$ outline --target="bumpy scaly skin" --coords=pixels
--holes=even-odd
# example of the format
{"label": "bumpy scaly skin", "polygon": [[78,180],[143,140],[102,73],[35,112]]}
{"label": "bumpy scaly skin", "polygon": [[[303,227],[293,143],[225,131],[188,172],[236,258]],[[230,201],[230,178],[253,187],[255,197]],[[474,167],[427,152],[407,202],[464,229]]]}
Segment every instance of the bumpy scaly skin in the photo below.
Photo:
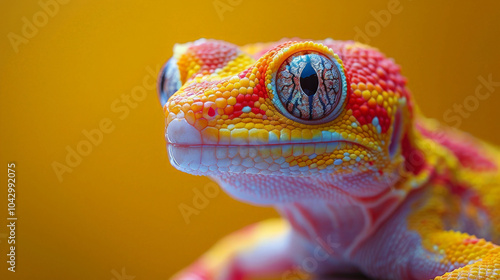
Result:
{"label": "bumpy scaly skin", "polygon": [[166,134],[171,162],[178,169],[193,174],[210,176],[234,197],[255,204],[274,205],[284,219],[264,222],[239,231],[222,240],[190,267],[175,276],[179,279],[235,279],[256,276],[278,275],[285,279],[295,279],[305,271],[311,274],[362,273],[374,278],[391,279],[500,279],[500,247],[493,244],[500,241],[500,178],[498,174],[499,152],[495,147],[420,116],[397,65],[374,48],[354,42],[285,40],[280,42],[239,47],[222,41],[204,40],[176,46],[173,57],[162,71],[159,93],[166,116]]}

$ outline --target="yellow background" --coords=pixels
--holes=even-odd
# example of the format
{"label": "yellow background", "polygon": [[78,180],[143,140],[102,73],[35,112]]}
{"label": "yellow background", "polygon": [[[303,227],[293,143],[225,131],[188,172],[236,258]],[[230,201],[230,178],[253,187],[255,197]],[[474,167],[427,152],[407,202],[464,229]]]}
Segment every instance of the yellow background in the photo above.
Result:
{"label": "yellow background", "polygon": [[[388,1],[260,1],[242,0],[219,16],[213,4],[229,0],[181,1],[72,1],[59,7],[59,11],[15,52],[7,36],[11,32],[22,35],[23,17],[33,22],[33,15],[42,10],[38,1],[3,1],[0,10],[0,126],[0,177],[6,189],[7,162],[14,161],[17,165],[17,273],[7,272],[6,216],[7,198],[5,191],[0,198],[0,279],[117,279],[111,271],[121,274],[122,268],[136,279],[164,279],[192,261],[219,238],[234,230],[276,214],[273,209],[250,206],[234,200],[222,192],[186,224],[178,208],[181,203],[192,205],[193,189],[203,190],[209,179],[180,173],[169,164],[163,136],[164,118],[154,90],[148,90],[146,98],[123,119],[111,109],[111,104],[141,84],[148,66],[155,70],[170,57],[174,43],[192,41],[201,37],[222,39],[238,44],[273,41],[286,37],[353,39],[356,26],[362,30],[376,22],[373,12],[387,9]],[[444,112],[473,94],[479,84],[478,77],[492,75],[493,81],[500,81],[499,23],[500,5],[498,1],[440,1],[400,0],[401,12],[393,15],[387,25],[370,31],[369,44],[376,46],[399,63],[422,110],[426,115],[442,120]],[[60,183],[52,167],[54,161],[65,163],[67,145],[73,148],[84,138],[82,131],[98,128],[103,118],[110,118],[115,127],[71,173],[65,173]],[[460,128],[496,144],[500,143],[498,116],[500,100],[499,88],[461,123]]]}

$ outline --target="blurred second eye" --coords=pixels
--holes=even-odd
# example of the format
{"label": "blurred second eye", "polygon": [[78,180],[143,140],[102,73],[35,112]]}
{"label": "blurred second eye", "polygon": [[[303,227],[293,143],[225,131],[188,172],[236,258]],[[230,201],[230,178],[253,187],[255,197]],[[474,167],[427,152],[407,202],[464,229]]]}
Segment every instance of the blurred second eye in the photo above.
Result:
{"label": "blurred second eye", "polygon": [[178,91],[181,86],[180,75],[179,70],[177,64],[177,59],[171,58],[165,65],[160,73],[158,80],[158,96],[161,104],[163,107],[168,100],[174,93]]}

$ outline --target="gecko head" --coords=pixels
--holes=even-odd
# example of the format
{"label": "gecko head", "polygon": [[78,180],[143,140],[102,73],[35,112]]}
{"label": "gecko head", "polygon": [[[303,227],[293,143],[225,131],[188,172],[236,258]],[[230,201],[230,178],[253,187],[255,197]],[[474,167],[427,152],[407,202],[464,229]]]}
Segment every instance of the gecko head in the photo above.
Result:
{"label": "gecko head", "polygon": [[380,182],[386,186],[390,185],[391,176],[403,161],[401,150],[402,136],[409,125],[411,106],[405,80],[400,74],[399,67],[375,49],[355,42],[326,41],[284,41],[273,44],[258,44],[240,47],[221,41],[203,40],[175,46],[173,56],[165,65],[160,75],[158,95],[166,116],[166,136],[171,163],[179,170],[193,174],[211,176],[225,182],[265,176],[270,180],[278,178],[294,178],[304,180],[311,178],[329,180],[342,189],[368,194],[362,187]]}

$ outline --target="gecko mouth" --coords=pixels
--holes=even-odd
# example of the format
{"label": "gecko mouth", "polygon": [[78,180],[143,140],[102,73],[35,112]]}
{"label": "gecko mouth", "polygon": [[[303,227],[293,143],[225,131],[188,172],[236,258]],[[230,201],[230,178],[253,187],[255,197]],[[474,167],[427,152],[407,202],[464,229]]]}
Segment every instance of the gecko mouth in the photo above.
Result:
{"label": "gecko mouth", "polygon": [[223,144],[192,144],[172,143],[167,141],[167,146],[182,147],[188,148],[203,147],[248,147],[276,147],[288,145],[289,146],[299,145],[334,144],[338,143],[338,144],[342,143],[351,144],[357,146],[362,147],[367,150],[370,150],[365,146],[355,142],[345,140],[335,141],[328,141],[306,142],[290,142],[284,143],[262,144],[238,144],[230,145],[232,144],[227,145]]}
{"label": "gecko mouth", "polygon": [[369,165],[365,163],[372,161],[373,157],[367,148],[359,144],[347,141],[332,141],[330,142],[277,144],[257,145],[200,145],[168,143],[167,148],[171,164],[182,172],[198,175],[214,175],[222,173],[228,173],[272,175],[286,175],[309,176],[320,173],[331,173],[337,171],[347,171],[351,168],[355,167],[359,169]]}
{"label": "gecko mouth", "polygon": [[372,162],[378,148],[372,143],[359,143],[343,137],[338,132],[322,131],[306,140],[289,132],[279,135],[264,129],[246,129],[242,128],[220,129],[208,127],[200,131],[187,122],[184,118],[173,118],[167,125],[165,136],[171,164],[178,169],[191,174],[206,175],[225,173],[239,173],[270,175],[313,175],[319,173],[331,173],[337,171],[361,170],[367,166],[366,161]]}

